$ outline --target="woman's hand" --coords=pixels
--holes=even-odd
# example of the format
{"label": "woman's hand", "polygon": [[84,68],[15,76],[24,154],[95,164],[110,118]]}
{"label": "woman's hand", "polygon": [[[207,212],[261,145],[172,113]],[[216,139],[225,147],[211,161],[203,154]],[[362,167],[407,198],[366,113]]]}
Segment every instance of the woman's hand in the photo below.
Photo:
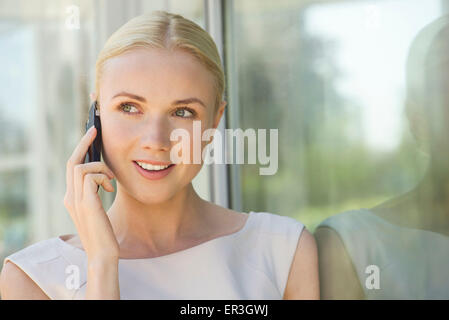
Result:
{"label": "woman's hand", "polygon": [[84,164],[84,159],[89,147],[92,143],[96,135],[97,131],[96,127],[91,127],[82,138],[69,159],[67,163],[66,176],[66,193],[64,199],[64,204],[69,212],[74,223],[83,246],[88,258],[89,262],[108,261],[113,261],[119,257],[119,245],[114,234],[112,226],[99,198],[97,191],[100,184],[105,190],[112,193],[114,189],[110,181],[114,176],[111,170],[103,162],[92,162]]}

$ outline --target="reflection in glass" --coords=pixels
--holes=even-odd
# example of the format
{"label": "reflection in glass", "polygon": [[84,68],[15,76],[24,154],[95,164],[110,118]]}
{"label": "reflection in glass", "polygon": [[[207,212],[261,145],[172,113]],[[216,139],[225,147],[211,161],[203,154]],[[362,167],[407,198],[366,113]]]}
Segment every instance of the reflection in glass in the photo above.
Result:
{"label": "reflection in glass", "polygon": [[[240,165],[241,177],[234,178],[242,190],[241,194],[233,194],[233,205],[235,209],[267,211],[294,217],[303,222],[311,232],[326,217],[356,207],[370,207],[412,188],[422,176],[427,162],[426,156],[417,151],[403,114],[405,91],[404,67],[408,46],[418,30],[441,13],[440,1],[401,0],[397,1],[348,1],[327,3],[313,2],[306,6],[304,1],[290,2],[288,6],[270,1],[235,1],[229,47],[235,61],[229,77],[230,90],[238,91],[238,96],[230,96],[230,112],[238,112],[238,116],[231,117],[230,128],[256,128],[279,129],[279,170],[274,176],[259,176],[259,165]],[[404,21],[404,14],[411,18]]]}
{"label": "reflection in glass", "polygon": [[422,29],[414,40],[410,48],[406,67],[407,81],[406,114],[410,123],[410,128],[421,149],[429,158],[424,176],[412,190],[367,209],[348,211],[327,219],[319,225],[315,234],[318,242],[320,255],[321,293],[323,298],[412,299],[449,299],[449,204],[448,200],[449,184],[449,144],[447,140],[449,133],[449,95],[447,90],[449,61],[449,16],[443,16]]}
{"label": "reflection in glass", "polygon": [[[234,185],[241,186],[242,193],[232,193],[234,209],[266,211],[294,217],[301,221],[312,231],[324,220],[339,213],[358,208],[371,208],[412,190],[422,181],[429,164],[429,157],[417,145],[415,124],[406,117],[404,105],[407,98],[406,62],[410,45],[420,30],[448,9],[447,1],[431,0],[324,1],[280,1],[233,1],[232,17],[227,25],[229,58],[229,96],[230,128],[279,128],[279,170],[274,176],[259,176],[258,165],[244,165],[232,170],[241,170],[241,177],[232,174]],[[326,239],[327,246],[320,248],[320,255],[337,258],[343,257],[340,264],[335,264],[323,279],[329,285],[332,279],[340,279],[343,290],[336,285],[332,289],[342,298],[348,297],[365,298],[366,266],[356,271],[348,252],[332,247],[342,241],[335,233]],[[369,225],[396,231],[396,226],[369,211],[373,220],[365,220],[367,229],[361,228],[355,217],[369,217],[354,213],[345,221],[354,246],[374,245],[382,239],[376,229],[369,233]],[[430,264],[425,268],[414,268],[410,259],[410,268],[402,264],[385,264],[380,272],[390,269],[396,280],[381,279],[380,286],[390,281],[390,287],[416,277],[415,296],[441,296],[436,292],[430,293],[417,288],[428,288]],[[389,243],[393,246],[424,249],[433,242],[404,236],[401,241]],[[390,297],[407,298],[399,291],[390,291]],[[402,279],[394,269],[404,267]],[[439,255],[433,251],[443,264],[446,254]],[[410,258],[410,251],[405,251],[403,261]],[[370,255],[368,250],[360,252],[361,257]],[[318,234],[327,229],[322,225]],[[366,291],[374,295],[377,290]],[[338,296],[332,292],[328,296]]]}

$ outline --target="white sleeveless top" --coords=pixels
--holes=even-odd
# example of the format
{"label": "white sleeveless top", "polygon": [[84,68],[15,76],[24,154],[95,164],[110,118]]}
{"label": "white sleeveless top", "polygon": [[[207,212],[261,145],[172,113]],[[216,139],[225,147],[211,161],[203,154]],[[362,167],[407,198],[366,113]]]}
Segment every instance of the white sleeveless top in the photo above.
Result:
{"label": "white sleeveless top", "polygon": [[[347,211],[330,217],[319,224],[316,229],[323,227],[331,228],[338,233],[356,271],[366,299],[373,300],[380,299],[384,300],[407,299],[417,300],[426,299],[449,299],[449,237],[435,232],[396,225],[378,216],[367,209]],[[368,278],[372,271],[367,272],[367,266],[377,266],[379,270],[379,288],[374,288],[366,284]]]}
{"label": "white sleeveless top", "polygon": [[[265,212],[251,212],[243,228],[234,233],[216,238],[177,252],[158,257],[135,259],[119,259],[119,283],[121,299],[221,299],[225,300],[264,299],[282,299],[299,238],[304,228],[302,223],[293,218]],[[53,237],[33,244],[4,258],[3,266],[8,260],[20,267],[51,299],[84,299],[87,279],[87,258],[85,251],[67,243],[59,237]]]}

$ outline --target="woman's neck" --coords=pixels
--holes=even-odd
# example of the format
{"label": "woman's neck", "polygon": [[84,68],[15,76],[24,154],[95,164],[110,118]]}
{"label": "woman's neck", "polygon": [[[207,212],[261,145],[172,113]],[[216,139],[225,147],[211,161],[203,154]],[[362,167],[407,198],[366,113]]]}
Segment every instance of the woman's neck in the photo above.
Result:
{"label": "woman's neck", "polygon": [[125,251],[129,251],[136,255],[147,255],[151,253],[157,254],[173,250],[183,241],[190,238],[195,237],[204,220],[203,216],[206,210],[207,202],[200,198],[195,191],[191,183],[173,197],[161,203],[148,204],[138,201],[117,185],[117,195],[112,205],[108,211],[108,215],[121,250]]}

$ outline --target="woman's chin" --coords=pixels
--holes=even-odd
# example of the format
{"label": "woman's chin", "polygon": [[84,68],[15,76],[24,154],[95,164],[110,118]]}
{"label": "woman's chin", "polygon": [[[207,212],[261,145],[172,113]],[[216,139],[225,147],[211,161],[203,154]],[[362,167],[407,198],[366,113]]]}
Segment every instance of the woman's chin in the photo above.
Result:
{"label": "woman's chin", "polygon": [[142,193],[140,190],[138,193],[134,193],[134,198],[140,202],[148,205],[162,203],[170,200],[173,196],[171,193],[163,191],[164,190],[157,190],[159,191],[152,192],[150,191],[146,193]]}

